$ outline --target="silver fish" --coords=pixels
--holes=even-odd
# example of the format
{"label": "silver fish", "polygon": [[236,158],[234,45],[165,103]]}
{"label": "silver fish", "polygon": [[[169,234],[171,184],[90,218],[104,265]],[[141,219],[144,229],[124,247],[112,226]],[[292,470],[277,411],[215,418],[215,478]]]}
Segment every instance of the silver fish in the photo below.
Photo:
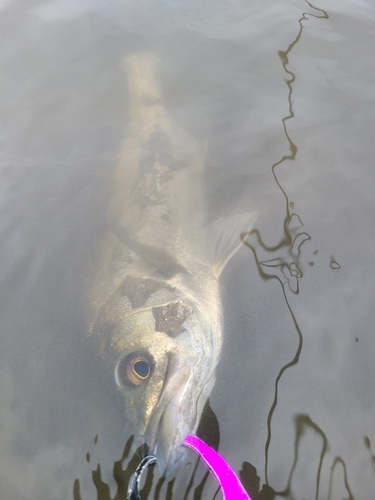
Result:
{"label": "silver fish", "polygon": [[196,431],[205,404],[215,381],[215,372],[222,346],[222,306],[219,293],[218,279],[226,263],[241,245],[241,233],[250,229],[255,219],[255,212],[237,215],[206,225],[206,197],[203,178],[204,149],[172,122],[163,106],[157,79],[159,61],[151,53],[139,53],[127,58],[124,64],[128,78],[129,112],[129,128],[115,176],[113,200],[110,205],[108,231],[96,256],[89,295],[90,333],[109,369],[113,371],[117,385],[123,397],[126,416],[133,425],[135,434],[148,445],[149,453],[155,454],[161,474],[166,474],[180,463],[184,455],[182,444],[187,434]]}

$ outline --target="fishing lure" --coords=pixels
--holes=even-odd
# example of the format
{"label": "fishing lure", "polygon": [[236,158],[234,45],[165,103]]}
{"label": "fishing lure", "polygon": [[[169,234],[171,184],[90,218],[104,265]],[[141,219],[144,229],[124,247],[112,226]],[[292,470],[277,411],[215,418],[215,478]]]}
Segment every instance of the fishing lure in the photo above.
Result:
{"label": "fishing lure", "polygon": [[[189,434],[185,440],[183,445],[197,452],[207,467],[215,476],[221,488],[223,500],[252,500],[247,493],[233,470],[220,454],[214,450],[196,436]],[[149,455],[144,458],[139,465],[130,480],[128,491],[128,500],[140,500],[139,489],[139,485],[142,473],[148,466],[156,462],[156,457]]]}

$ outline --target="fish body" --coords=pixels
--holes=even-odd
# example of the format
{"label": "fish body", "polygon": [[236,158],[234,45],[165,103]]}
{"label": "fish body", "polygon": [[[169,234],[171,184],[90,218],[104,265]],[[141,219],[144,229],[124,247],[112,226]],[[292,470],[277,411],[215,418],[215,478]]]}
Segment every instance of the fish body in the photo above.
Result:
{"label": "fish body", "polygon": [[96,258],[89,295],[90,333],[108,367],[114,374],[117,385],[124,398],[125,413],[137,436],[147,444],[149,452],[156,455],[159,468],[165,475],[183,459],[184,450],[181,446],[188,433],[196,431],[206,400],[215,382],[215,372],[222,346],[222,308],[219,291],[218,277],[225,264],[241,244],[240,233],[251,228],[255,215],[247,214],[219,220],[207,226],[206,219],[207,210],[204,186],[204,149],[174,124],[169,118],[163,105],[157,81],[158,62],[152,54],[143,53],[130,56],[124,63],[128,78],[129,110],[129,128],[114,179],[114,195],[110,204],[108,229]]}

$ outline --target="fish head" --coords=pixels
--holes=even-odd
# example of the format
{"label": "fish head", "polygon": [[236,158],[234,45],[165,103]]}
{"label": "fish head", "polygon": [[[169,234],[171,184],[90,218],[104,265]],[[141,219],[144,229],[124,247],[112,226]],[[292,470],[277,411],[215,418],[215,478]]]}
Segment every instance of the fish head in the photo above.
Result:
{"label": "fish head", "polygon": [[[159,469],[162,475],[168,474],[183,461],[185,454],[182,444],[188,434],[194,432],[198,426],[203,409],[214,382],[214,372],[219,356],[219,348],[214,323],[198,302],[175,289],[167,289],[164,285],[164,290],[158,289],[141,304],[130,301],[132,297],[129,292],[112,300],[101,316],[102,327],[106,323],[106,335],[102,346],[111,359],[111,366],[114,371],[115,380],[124,400],[125,413],[138,440],[147,444],[149,453],[156,456]],[[159,286],[149,280],[140,280],[137,286],[141,284],[145,287]]]}
{"label": "fish head", "polygon": [[[115,370],[115,379],[124,399],[126,413],[137,435],[147,444],[149,452],[157,457],[157,462],[162,475],[170,472],[183,460],[185,453],[182,444],[187,435],[196,430],[205,403],[214,382],[213,350],[199,342],[199,334],[208,329],[206,321],[201,322],[186,318],[182,321],[184,315],[200,316],[199,311],[194,310],[191,303],[178,301],[162,305],[136,314],[121,323],[121,329],[127,340],[121,351]],[[159,320],[163,323],[176,321],[175,332],[181,329],[174,338],[168,327],[163,328],[168,332],[157,331]],[[163,316],[163,320],[157,319],[159,314]],[[165,325],[159,325],[160,329]]]}

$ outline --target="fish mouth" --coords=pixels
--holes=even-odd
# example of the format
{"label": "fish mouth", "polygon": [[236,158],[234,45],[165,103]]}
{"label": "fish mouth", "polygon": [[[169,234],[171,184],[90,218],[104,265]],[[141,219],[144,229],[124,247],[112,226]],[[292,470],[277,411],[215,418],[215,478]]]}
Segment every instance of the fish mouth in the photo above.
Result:
{"label": "fish mouth", "polygon": [[196,407],[193,403],[192,398],[188,396],[188,391],[191,386],[191,366],[177,355],[170,352],[170,360],[168,366],[167,374],[162,392],[158,403],[144,433],[143,438],[148,446],[150,454],[156,455],[158,467],[160,472],[163,477],[173,471],[182,461],[187,451],[182,446],[182,444],[188,434],[194,430],[197,420],[198,413]]}
{"label": "fish mouth", "polygon": [[[183,460],[186,454],[186,450],[181,446],[187,435],[191,432],[191,428],[194,427],[195,421],[191,422],[176,422],[175,416],[178,412],[176,402],[171,401],[166,407],[158,422],[152,431],[148,425],[145,437],[146,443],[150,443],[148,453],[156,457],[159,470],[162,477],[165,477],[178,467]],[[149,440],[148,437],[150,430],[153,435]]]}

